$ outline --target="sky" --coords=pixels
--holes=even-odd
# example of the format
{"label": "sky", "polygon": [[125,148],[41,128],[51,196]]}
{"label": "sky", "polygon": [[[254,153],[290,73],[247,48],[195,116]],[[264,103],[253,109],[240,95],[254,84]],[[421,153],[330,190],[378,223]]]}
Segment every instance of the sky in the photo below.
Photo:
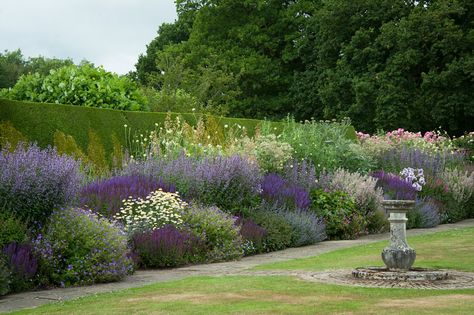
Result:
{"label": "sky", "polygon": [[106,70],[124,74],[134,69],[138,56],[146,51],[146,46],[157,34],[158,27],[164,22],[172,22],[177,18],[174,0],[13,0],[0,0],[0,51],[21,49],[24,57],[35,57],[40,55],[45,57],[70,58],[77,62],[85,59],[92,62],[97,66],[103,65]]}

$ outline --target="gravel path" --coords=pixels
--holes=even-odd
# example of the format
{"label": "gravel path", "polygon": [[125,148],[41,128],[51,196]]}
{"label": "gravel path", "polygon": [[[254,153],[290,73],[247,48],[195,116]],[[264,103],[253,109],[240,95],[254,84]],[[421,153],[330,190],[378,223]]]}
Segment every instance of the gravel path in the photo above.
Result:
{"label": "gravel path", "polygon": [[[152,283],[170,281],[192,276],[205,275],[221,275],[241,273],[258,265],[320,255],[320,254],[339,249],[365,244],[388,239],[388,233],[364,236],[356,240],[326,241],[313,245],[296,248],[290,248],[285,250],[264,254],[246,257],[238,261],[199,265],[163,270],[140,270],[120,282],[78,287],[52,289],[14,294],[0,298],[0,313],[27,308],[35,307],[55,301],[61,301],[68,300],[92,294],[112,291],[143,286]],[[474,226],[474,219],[470,219],[453,224],[444,224],[431,229],[415,229],[407,231],[408,236],[424,234],[454,229]]]}

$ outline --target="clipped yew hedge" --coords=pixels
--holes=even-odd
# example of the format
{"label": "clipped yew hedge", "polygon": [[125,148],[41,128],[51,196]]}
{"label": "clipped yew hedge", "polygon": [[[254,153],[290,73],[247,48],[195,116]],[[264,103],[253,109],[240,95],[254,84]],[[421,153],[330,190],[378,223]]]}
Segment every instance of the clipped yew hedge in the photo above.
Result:
{"label": "clipped yew hedge", "polygon": [[[166,118],[167,113],[149,112],[125,111],[58,104],[38,103],[0,99],[0,121],[9,121],[18,130],[31,141],[36,141],[42,148],[53,143],[53,136],[56,130],[72,136],[83,150],[87,149],[89,129],[93,129],[99,136],[107,152],[113,152],[112,135],[115,134],[121,143],[125,146],[125,124],[132,128],[132,132],[143,133],[155,129],[155,123],[162,124]],[[261,121],[252,119],[231,118],[223,117],[214,117],[222,125],[227,125],[239,124],[246,127],[249,135],[253,134],[256,127]],[[193,126],[202,114],[186,113],[172,113],[172,116],[180,116]],[[275,123],[277,127],[281,128],[283,124]]]}

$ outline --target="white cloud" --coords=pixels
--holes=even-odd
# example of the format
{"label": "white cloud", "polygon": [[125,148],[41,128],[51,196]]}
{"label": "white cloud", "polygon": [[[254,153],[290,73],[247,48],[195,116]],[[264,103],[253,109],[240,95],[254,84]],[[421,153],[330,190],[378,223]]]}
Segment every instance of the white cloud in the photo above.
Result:
{"label": "white cloud", "polygon": [[173,22],[176,18],[174,0],[23,0],[8,1],[2,0],[0,4],[0,50],[15,50],[20,48],[25,56],[30,57],[41,55],[46,57],[71,58],[77,62],[86,59],[98,65],[102,65],[108,70],[123,74],[133,69],[139,54],[145,52],[146,46],[156,35],[159,25],[165,22]]}

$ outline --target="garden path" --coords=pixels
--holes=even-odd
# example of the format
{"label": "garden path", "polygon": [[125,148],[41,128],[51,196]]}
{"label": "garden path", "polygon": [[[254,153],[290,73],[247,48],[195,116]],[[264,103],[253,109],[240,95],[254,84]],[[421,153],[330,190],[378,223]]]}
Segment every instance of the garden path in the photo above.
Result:
{"label": "garden path", "polygon": [[[170,281],[192,276],[209,275],[215,276],[239,273],[245,271],[258,265],[320,255],[320,254],[339,249],[360,245],[388,239],[388,233],[363,236],[364,237],[354,240],[326,241],[313,245],[296,248],[290,248],[285,250],[252,256],[236,261],[209,264],[195,265],[185,267],[162,270],[139,270],[132,275],[119,282],[78,287],[64,288],[59,288],[14,294],[0,298],[0,313],[27,308],[36,307],[51,302],[68,300],[93,294],[143,286],[152,283]],[[413,229],[407,231],[408,236],[424,234],[474,226],[474,219],[471,219],[452,224],[445,224],[429,229]]]}

